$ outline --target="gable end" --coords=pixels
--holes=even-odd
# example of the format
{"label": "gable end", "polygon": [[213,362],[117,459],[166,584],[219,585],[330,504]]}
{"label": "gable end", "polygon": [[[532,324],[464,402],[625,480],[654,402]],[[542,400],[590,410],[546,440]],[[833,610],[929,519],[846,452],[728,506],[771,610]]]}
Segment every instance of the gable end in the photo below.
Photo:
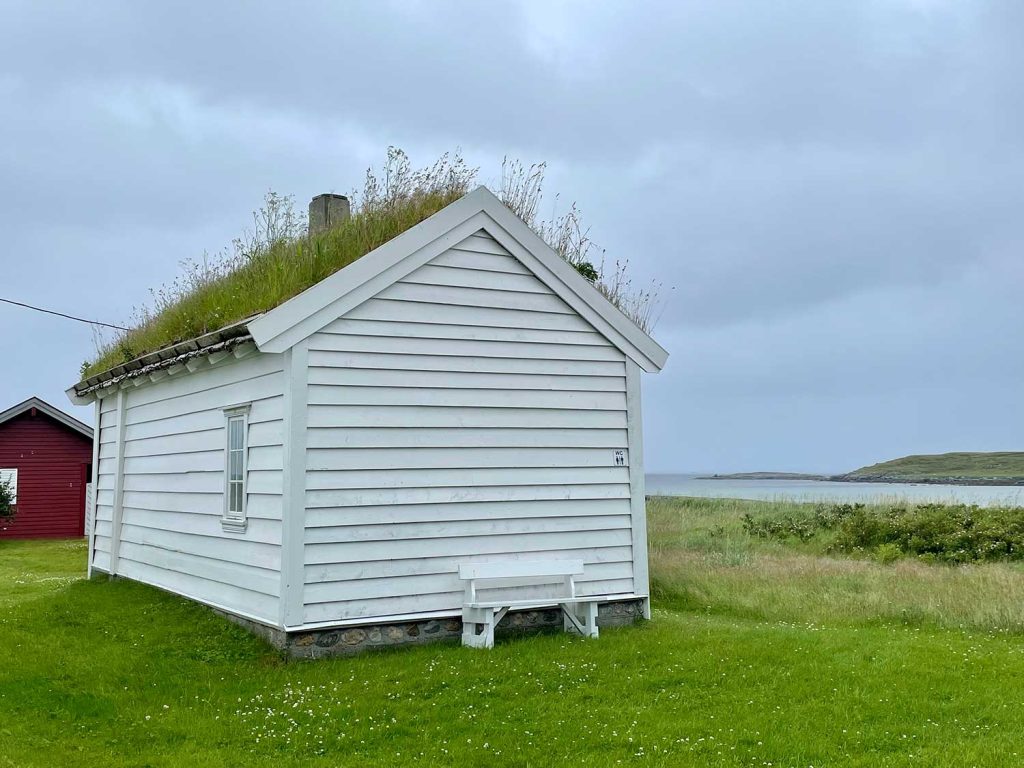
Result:
{"label": "gable end", "polygon": [[[569,311],[551,311],[552,315],[575,313],[647,371],[659,371],[664,364],[668,353],[619,311],[488,190],[480,188],[357,261],[249,324],[249,331],[262,352],[282,352],[385,291],[428,264],[440,268],[460,268],[460,253],[484,247],[483,253],[503,258],[511,274],[532,277],[549,289]],[[415,295],[425,293],[407,282],[404,288],[390,291],[412,302]],[[552,299],[536,298],[538,305],[554,307]],[[469,292],[456,290],[465,286],[449,286],[452,293],[467,297]],[[493,303],[494,297],[480,296],[479,301]],[[502,273],[503,267],[478,270]],[[488,322],[483,314],[477,322]],[[555,328],[559,321],[552,319]]]}

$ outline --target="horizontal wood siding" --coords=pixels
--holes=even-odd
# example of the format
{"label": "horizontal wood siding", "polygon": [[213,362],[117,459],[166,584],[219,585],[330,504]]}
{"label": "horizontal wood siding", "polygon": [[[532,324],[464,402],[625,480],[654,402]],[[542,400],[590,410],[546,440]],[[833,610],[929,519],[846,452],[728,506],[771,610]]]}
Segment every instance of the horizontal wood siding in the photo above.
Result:
{"label": "horizontal wood siding", "polygon": [[0,524],[0,538],[59,538],[84,536],[86,469],[92,461],[93,444],[91,439],[38,409],[30,409],[0,424],[0,468],[17,470],[17,500],[13,522]]}
{"label": "horizontal wood siding", "polygon": [[[126,391],[123,514],[117,569],[119,574],[276,624],[281,565],[282,377],[280,356],[257,354]],[[225,427],[224,408],[250,402],[247,468],[247,530],[243,533],[224,532],[221,522],[224,507]],[[95,565],[103,569],[103,555],[109,551],[116,445],[101,442]],[[117,441],[116,410],[108,420],[105,406],[101,417],[103,441]]]}
{"label": "horizontal wood siding", "polygon": [[113,515],[113,505],[116,446],[118,432],[117,425],[116,396],[112,395],[100,400],[100,428],[95,438],[99,443],[99,460],[97,468],[97,478],[95,508],[95,521],[96,528],[93,540],[92,562],[93,567],[109,573],[111,544],[111,523]]}
{"label": "horizontal wood siding", "polygon": [[[583,559],[586,565],[578,590],[586,596],[633,593],[633,579],[624,356],[491,238],[478,234],[433,260],[309,338],[304,620],[310,623],[460,609],[463,595],[456,568],[461,562],[515,559]],[[617,466],[614,452],[623,451],[623,464]]]}

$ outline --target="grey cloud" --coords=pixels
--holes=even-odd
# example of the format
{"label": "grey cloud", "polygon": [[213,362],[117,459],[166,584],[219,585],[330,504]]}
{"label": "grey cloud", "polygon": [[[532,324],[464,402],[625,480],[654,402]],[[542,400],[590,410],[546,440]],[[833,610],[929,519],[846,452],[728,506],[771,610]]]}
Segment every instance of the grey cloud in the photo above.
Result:
{"label": "grey cloud", "polygon": [[[227,246],[269,187],[305,199],[321,190],[349,191],[389,143],[404,146],[420,162],[460,145],[486,181],[499,179],[502,154],[550,162],[548,189],[579,202],[608,260],[628,259],[636,282],[661,281],[668,301],[656,335],[674,353],[666,372],[647,381],[648,453],[651,469],[840,469],[903,452],[971,448],[1006,449],[1024,430],[1024,408],[1018,406],[1024,312],[1020,309],[1023,87],[1022,6],[1015,2],[886,1],[849,3],[808,1],[796,3],[364,4],[8,4],[0,34],[0,265],[0,293],[119,322],[155,287],[176,275],[178,261]],[[92,346],[88,329],[0,306],[0,355],[9,369],[0,382],[0,404],[37,393],[58,403]]]}

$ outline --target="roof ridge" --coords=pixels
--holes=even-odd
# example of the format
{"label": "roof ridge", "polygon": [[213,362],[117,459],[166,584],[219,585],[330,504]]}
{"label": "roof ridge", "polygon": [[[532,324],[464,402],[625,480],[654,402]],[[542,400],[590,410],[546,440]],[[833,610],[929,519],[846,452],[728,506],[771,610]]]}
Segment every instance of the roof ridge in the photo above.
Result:
{"label": "roof ridge", "polygon": [[68,427],[92,439],[94,429],[83,422],[51,405],[37,396],[32,396],[0,413],[0,425],[34,408],[40,411]]}

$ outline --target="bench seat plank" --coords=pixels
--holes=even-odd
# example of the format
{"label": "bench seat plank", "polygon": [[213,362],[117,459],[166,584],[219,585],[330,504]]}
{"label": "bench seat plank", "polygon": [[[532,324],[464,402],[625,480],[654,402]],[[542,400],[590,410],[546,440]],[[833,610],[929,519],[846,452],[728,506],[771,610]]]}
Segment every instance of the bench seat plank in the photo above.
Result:
{"label": "bench seat plank", "polygon": [[523,600],[503,600],[466,602],[465,606],[471,608],[498,608],[502,607],[517,608],[523,607],[538,608],[552,608],[560,605],[593,602],[600,602],[608,598],[600,596],[577,597],[525,599]]}
{"label": "bench seat plank", "polygon": [[[591,638],[598,637],[597,619],[599,602],[605,598],[594,596],[576,596],[575,577],[583,575],[585,565],[581,560],[524,561],[514,560],[482,563],[464,563],[459,565],[459,578],[465,582],[466,594],[463,606],[463,645],[476,648],[493,648],[495,626],[511,608],[545,608],[558,606],[562,611],[564,629]],[[511,582],[534,580],[553,583],[562,582],[566,593],[561,596],[549,596],[526,599],[478,600],[478,590],[499,589]]]}
{"label": "bench seat plank", "polygon": [[583,574],[584,565],[582,560],[559,560],[557,561],[506,561],[483,563],[468,563],[459,565],[459,574],[461,580],[488,579],[499,579],[529,577],[553,577],[576,576]]}

